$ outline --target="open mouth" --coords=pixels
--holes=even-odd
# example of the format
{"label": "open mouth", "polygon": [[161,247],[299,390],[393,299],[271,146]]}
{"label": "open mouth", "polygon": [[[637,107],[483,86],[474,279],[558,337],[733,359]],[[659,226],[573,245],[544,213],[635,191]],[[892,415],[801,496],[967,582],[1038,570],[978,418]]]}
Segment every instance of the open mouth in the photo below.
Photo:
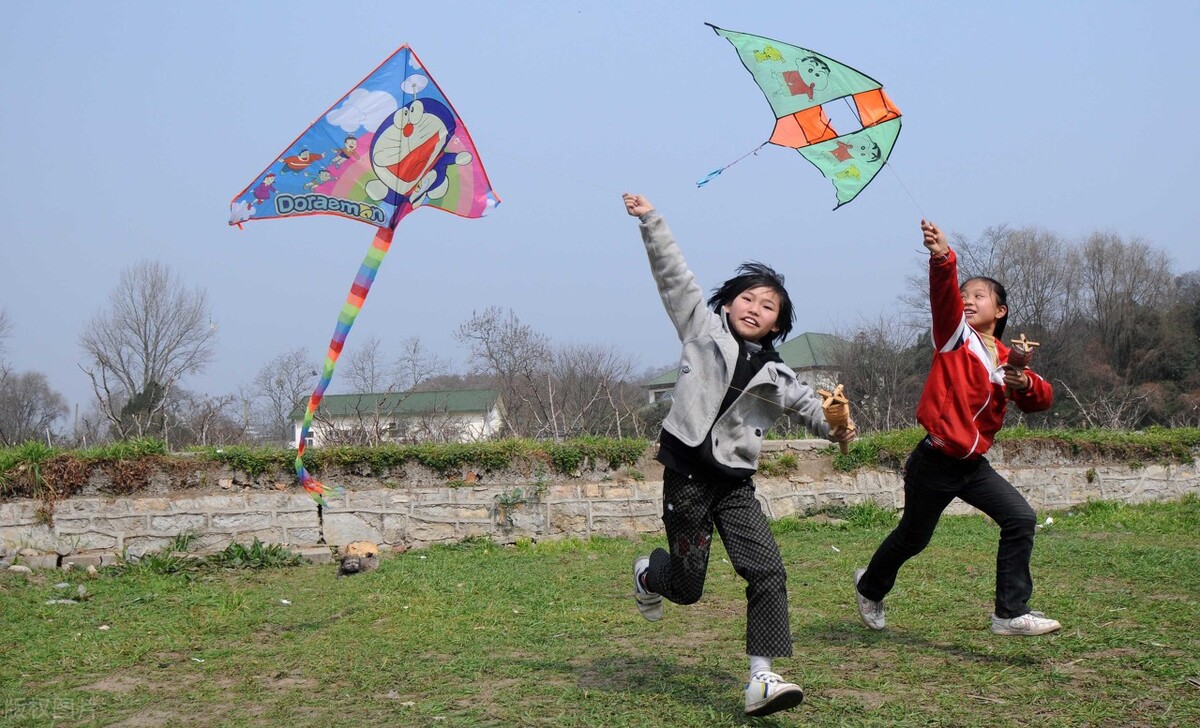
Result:
{"label": "open mouth", "polygon": [[430,165],[431,158],[438,144],[438,137],[435,135],[413,149],[395,164],[388,165],[387,169],[398,178],[403,181],[411,183],[416,181],[426,170]]}

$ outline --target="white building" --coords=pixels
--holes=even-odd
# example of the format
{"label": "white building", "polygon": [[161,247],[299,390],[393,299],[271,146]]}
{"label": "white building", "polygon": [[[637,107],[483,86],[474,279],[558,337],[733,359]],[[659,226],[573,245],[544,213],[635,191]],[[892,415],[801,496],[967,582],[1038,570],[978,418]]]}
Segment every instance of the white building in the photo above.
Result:
{"label": "white building", "polygon": [[[319,404],[308,437],[307,445],[313,447],[334,444],[373,444],[381,442],[469,442],[494,438],[502,432],[504,421],[504,410],[497,390],[487,389],[454,390],[326,395]],[[291,412],[294,427],[293,446],[298,445],[306,406],[306,402]]]}

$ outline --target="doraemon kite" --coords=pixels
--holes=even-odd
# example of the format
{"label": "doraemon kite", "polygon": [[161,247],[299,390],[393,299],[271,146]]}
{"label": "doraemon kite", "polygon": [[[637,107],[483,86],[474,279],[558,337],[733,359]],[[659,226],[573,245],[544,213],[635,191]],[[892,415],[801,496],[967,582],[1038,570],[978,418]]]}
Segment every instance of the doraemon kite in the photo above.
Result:
{"label": "doraemon kite", "polygon": [[414,209],[429,199],[438,199],[446,193],[448,186],[446,171],[450,164],[468,165],[472,158],[469,152],[447,152],[446,147],[456,129],[455,116],[447,107],[433,99],[427,98],[414,101],[399,109],[379,127],[372,142],[370,160],[377,179],[366,183],[365,192],[373,200],[390,202],[401,209],[406,201]]}

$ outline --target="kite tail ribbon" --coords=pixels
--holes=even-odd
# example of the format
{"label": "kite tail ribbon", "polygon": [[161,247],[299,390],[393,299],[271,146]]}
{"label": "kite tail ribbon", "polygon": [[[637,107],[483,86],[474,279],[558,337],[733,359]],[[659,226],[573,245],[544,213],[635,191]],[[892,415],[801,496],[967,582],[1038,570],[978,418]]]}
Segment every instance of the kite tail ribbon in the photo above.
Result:
{"label": "kite tail ribbon", "polygon": [[380,266],[391,244],[394,228],[380,228],[374,238],[371,247],[361,265],[339,317],[327,354],[320,379],[308,402],[299,438],[295,468],[302,487],[319,505],[328,506],[324,498],[325,493],[339,495],[344,490],[339,486],[326,487],[307,472],[303,462],[303,457],[314,414],[331,380],[336,363],[342,351],[347,336],[367,296]]}

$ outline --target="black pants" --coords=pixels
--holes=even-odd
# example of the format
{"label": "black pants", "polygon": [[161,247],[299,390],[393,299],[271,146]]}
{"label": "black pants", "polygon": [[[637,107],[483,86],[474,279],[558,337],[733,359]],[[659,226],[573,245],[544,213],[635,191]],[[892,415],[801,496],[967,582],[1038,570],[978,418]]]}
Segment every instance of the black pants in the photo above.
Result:
{"label": "black pants", "polygon": [[899,524],[877,549],[858,585],[859,592],[870,600],[882,600],[893,587],[900,567],[927,546],[944,509],[957,497],[991,517],[1001,529],[996,562],[995,614],[1002,618],[1018,617],[1029,612],[1028,604],[1033,588],[1030,566],[1037,515],[1020,493],[991,467],[986,458],[963,460],[949,458],[924,442],[909,457],[905,467],[905,508]]}
{"label": "black pants", "polygon": [[651,555],[646,581],[649,589],[678,604],[694,604],[702,595],[711,545],[714,523],[736,572],[746,580],[747,614],[746,642],[747,654],[768,657],[791,656],[792,648],[786,588],[786,574],[779,550],[766,517],[754,496],[753,482],[749,479],[739,482],[707,482],[664,468],[663,517],[670,550],[656,549]]}

